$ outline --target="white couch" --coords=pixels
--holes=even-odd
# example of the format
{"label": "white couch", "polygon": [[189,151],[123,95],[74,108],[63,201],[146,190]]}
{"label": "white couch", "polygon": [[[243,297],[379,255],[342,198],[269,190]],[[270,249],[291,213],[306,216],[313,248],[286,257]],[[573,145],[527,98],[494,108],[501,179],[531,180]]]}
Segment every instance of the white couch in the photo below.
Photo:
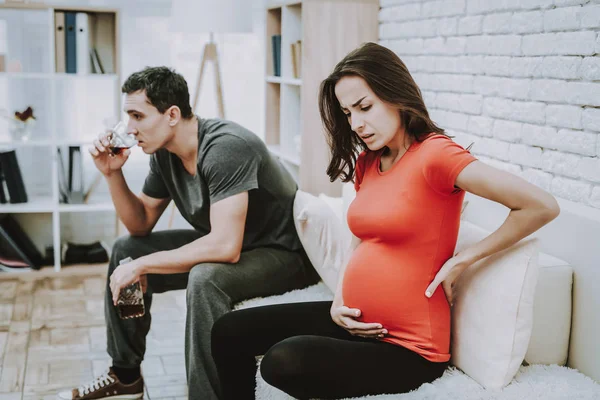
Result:
{"label": "white couch", "polygon": [[[600,357],[600,292],[595,290],[600,280],[600,211],[591,210],[566,201],[560,201],[561,213],[557,219],[534,235],[540,239],[542,252],[539,258],[539,274],[533,309],[533,327],[529,344],[523,365],[511,383],[502,390],[491,391],[485,389],[457,368],[449,368],[443,377],[408,394],[369,396],[371,400],[466,399],[493,399],[497,400],[530,399],[600,399]],[[461,218],[488,231],[496,229],[504,220],[509,211],[502,206],[475,196],[467,195],[468,204]],[[334,294],[322,282],[308,288],[262,299],[252,299],[239,304],[237,309],[275,303],[331,299]],[[292,398],[265,383],[257,374],[256,400],[286,400]],[[336,209],[339,218],[344,219],[348,200],[329,199],[328,204]],[[295,218],[299,217],[301,210],[295,209]]]}

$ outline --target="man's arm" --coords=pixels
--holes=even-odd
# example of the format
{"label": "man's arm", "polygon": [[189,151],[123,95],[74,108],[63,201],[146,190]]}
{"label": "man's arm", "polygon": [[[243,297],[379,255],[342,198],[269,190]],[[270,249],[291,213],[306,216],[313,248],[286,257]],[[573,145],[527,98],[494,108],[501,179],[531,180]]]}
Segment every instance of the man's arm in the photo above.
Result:
{"label": "man's arm", "polygon": [[139,275],[150,274],[168,274],[188,272],[197,264],[209,262],[224,263],[238,263],[241,254],[246,218],[248,207],[248,191],[228,197],[213,204],[210,209],[210,217],[211,229],[210,233],[188,244],[173,250],[157,252],[137,259]]}
{"label": "man's arm", "polygon": [[119,217],[129,232],[133,236],[144,236],[150,233],[160,217],[170,202],[170,198],[158,199],[150,197],[142,193],[138,198],[129,188],[121,170],[117,170],[106,177],[112,199]]}

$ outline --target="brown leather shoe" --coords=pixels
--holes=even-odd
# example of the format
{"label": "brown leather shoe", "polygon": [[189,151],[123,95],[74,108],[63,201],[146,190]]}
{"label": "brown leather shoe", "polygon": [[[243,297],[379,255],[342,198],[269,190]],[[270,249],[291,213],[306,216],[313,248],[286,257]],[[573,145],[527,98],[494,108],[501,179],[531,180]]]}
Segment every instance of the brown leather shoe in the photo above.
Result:
{"label": "brown leather shoe", "polygon": [[126,400],[135,400],[142,399],[144,390],[144,384],[142,376],[134,382],[128,385],[121,383],[111,368],[108,371],[91,382],[78,388],[62,392],[57,395],[57,400],[96,400],[103,399]]}

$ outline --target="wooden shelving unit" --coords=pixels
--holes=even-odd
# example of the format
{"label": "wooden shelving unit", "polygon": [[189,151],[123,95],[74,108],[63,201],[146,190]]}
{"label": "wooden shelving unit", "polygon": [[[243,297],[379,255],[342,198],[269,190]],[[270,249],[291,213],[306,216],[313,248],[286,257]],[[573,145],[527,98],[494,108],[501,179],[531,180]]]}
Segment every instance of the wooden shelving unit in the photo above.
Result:
{"label": "wooden shelving unit", "polygon": [[[325,193],[331,195],[341,195],[341,185],[329,182],[326,172],[329,156],[318,108],[318,91],[321,81],[329,75],[336,64],[350,51],[365,42],[378,40],[378,22],[379,2],[375,0],[304,0],[300,1],[268,1],[266,11],[266,59],[265,88],[266,92],[265,111],[265,140],[272,153],[278,157],[298,181],[301,189],[314,194]],[[272,35],[281,35],[281,76],[274,76]],[[299,40],[302,45],[300,65],[301,76],[293,76],[292,44]]]}

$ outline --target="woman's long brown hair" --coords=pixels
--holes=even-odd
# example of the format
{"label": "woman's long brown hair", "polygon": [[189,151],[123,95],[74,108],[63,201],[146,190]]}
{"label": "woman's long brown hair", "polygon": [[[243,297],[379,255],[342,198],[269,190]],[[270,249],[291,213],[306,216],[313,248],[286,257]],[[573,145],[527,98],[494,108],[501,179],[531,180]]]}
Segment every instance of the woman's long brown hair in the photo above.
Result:
{"label": "woman's long brown hair", "polygon": [[345,76],[357,76],[364,79],[376,96],[383,101],[397,108],[400,114],[402,124],[413,140],[422,141],[429,133],[444,134],[444,130],[438,127],[430,118],[422,97],[421,92],[405,65],[393,51],[381,45],[369,42],[352,51],[338,63],[331,74],[321,83],[319,97],[319,108],[331,153],[331,159],[326,172],[333,183],[340,175],[343,182],[353,180],[356,160],[359,153],[368,148],[352,130],[335,94],[335,85]]}

